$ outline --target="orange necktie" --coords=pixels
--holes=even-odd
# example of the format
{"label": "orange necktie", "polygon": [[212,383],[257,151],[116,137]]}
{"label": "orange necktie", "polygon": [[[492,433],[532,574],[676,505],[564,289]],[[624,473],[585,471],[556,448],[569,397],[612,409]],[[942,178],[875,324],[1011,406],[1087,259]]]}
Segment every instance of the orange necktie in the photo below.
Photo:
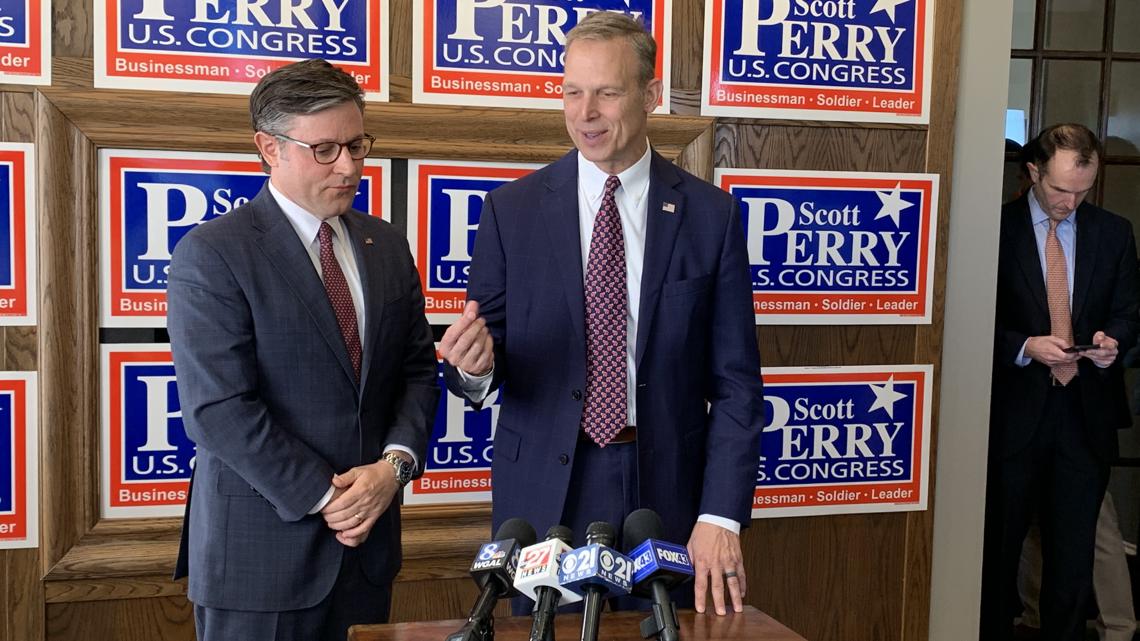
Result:
{"label": "orange necktie", "polygon": [[[1059,221],[1050,219],[1048,232],[1045,244],[1047,297],[1051,324],[1051,335],[1060,339],[1069,345],[1073,345],[1072,321],[1070,312],[1067,268],[1064,253],[1056,234],[1056,229]],[[1058,364],[1051,368],[1052,376],[1063,385],[1067,385],[1077,374],[1077,362]]]}

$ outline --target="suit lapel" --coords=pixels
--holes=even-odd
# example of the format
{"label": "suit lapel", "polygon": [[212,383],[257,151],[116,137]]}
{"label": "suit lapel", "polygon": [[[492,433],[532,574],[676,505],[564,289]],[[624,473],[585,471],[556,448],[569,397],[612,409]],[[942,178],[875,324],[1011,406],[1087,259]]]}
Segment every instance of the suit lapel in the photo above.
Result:
{"label": "suit lapel", "polygon": [[264,187],[252,203],[257,205],[253,213],[253,226],[263,233],[258,243],[266,255],[307,310],[324,339],[341,364],[350,380],[355,381],[355,375],[334,313],[323,284],[314,267],[308,251],[302,244],[296,232],[269,192],[268,187]]}
{"label": "suit lapel", "polygon": [[1074,278],[1072,301],[1072,318],[1075,326],[1075,322],[1082,310],[1092,278],[1095,262],[1095,250],[1099,242],[1099,221],[1094,210],[1083,202],[1078,209],[1076,224],[1077,228],[1076,232]]}
{"label": "suit lapel", "polygon": [[366,307],[364,318],[365,325],[361,333],[363,353],[362,355],[360,387],[364,388],[374,352],[373,347],[378,339],[379,322],[383,315],[383,301],[387,299],[385,290],[379,251],[374,239],[368,236],[363,228],[359,213],[351,212],[340,217],[349,239],[350,245],[354,251],[357,267],[361,280],[363,303]]}
{"label": "suit lapel", "polygon": [[1023,197],[1016,218],[1013,222],[1012,236],[1014,241],[1014,254],[1025,279],[1033,300],[1039,305],[1040,311],[1048,317],[1049,313],[1047,295],[1041,261],[1028,205],[1027,197]]}
{"label": "suit lapel", "polygon": [[675,168],[656,152],[652,152],[649,193],[648,191],[646,241],[641,288],[635,355],[635,366],[639,368],[646,346],[648,337],[651,333],[662,285],[672,254],[684,211],[684,195],[674,188],[681,180]]}
{"label": "suit lapel", "polygon": [[546,182],[547,191],[537,210],[544,216],[549,237],[548,246],[560,270],[560,279],[568,307],[569,316],[575,335],[584,347],[585,343],[584,318],[584,283],[579,222],[577,171],[577,151],[572,151],[557,162]]}

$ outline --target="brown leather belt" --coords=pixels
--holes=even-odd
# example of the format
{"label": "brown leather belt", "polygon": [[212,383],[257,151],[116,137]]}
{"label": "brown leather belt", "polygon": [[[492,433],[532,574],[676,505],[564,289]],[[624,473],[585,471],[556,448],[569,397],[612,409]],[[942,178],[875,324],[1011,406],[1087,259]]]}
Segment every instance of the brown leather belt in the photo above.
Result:
{"label": "brown leather belt", "polygon": [[[617,444],[628,443],[636,441],[636,426],[626,426],[619,431],[609,442],[609,444]],[[579,431],[579,440],[583,442],[595,443],[584,431]]]}

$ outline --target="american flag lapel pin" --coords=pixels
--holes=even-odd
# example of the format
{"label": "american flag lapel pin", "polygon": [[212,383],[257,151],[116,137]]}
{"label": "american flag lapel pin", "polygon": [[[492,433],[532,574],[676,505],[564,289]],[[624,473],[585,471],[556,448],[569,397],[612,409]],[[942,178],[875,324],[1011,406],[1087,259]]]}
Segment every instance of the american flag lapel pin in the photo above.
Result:
{"label": "american flag lapel pin", "polygon": [[675,213],[675,207],[674,203],[670,202],[665,202],[662,207],[662,211],[666,213]]}

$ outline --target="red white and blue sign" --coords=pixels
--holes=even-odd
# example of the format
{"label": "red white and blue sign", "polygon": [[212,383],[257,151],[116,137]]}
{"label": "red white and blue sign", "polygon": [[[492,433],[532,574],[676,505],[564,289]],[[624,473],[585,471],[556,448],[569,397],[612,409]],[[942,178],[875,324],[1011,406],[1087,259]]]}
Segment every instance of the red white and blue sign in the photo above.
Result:
{"label": "red white and blue sign", "polygon": [[[166,322],[166,286],[171,253],[179,240],[194,226],[220,216],[256,196],[267,179],[256,155],[128,150],[100,150],[101,303],[101,325],[105,327],[164,327]],[[389,220],[391,161],[386,159],[366,159],[354,208]]]}
{"label": "red white and blue sign", "polygon": [[35,372],[0,372],[0,549],[33,548],[38,546],[38,467],[37,378]]}
{"label": "red white and blue sign", "polygon": [[387,100],[389,83],[388,38],[389,21],[388,0],[286,0],[278,3],[264,0],[95,0],[95,87],[246,94],[265,75],[277,68],[299,60],[322,58],[353,75],[370,100]]}
{"label": "red white and blue sign", "polygon": [[706,0],[701,115],[740,117],[907,123],[928,124],[932,66],[933,0]]}
{"label": "red white and blue sign", "polygon": [[927,496],[933,365],[897,365],[814,368],[764,368],[765,417],[752,518],[926,510]]}
{"label": "red white and blue sign", "polygon": [[0,4],[0,84],[49,85],[51,81],[51,63],[50,1],[44,0],[7,0]]}
{"label": "red white and blue sign", "polygon": [[0,326],[36,325],[36,220],[34,170],[35,166],[34,147],[26,143],[0,143]]}
{"label": "red white and blue sign", "polygon": [[409,160],[408,168],[408,238],[420,275],[425,297],[427,320],[433,324],[450,324],[458,319],[465,303],[468,274],[483,201],[489,191],[541,168],[541,164]]}
{"label": "red white and blue sign", "polygon": [[103,344],[101,348],[101,384],[102,424],[101,433],[102,515],[109,518],[181,516],[186,501],[196,448],[185,432],[177,391],[174,367],[169,344]]}
{"label": "red white and blue sign", "polygon": [[458,105],[561,109],[565,35],[585,16],[603,9],[628,14],[642,21],[657,43],[656,77],[663,82],[664,93],[657,113],[667,113],[670,102],[671,0],[459,0],[426,0],[413,2],[413,102]]}
{"label": "red white and blue sign", "polygon": [[741,208],[751,268],[754,310],[758,324],[930,324],[937,224],[938,176],[934,174],[826,172],[767,170],[715,169],[715,184],[736,197]]}
{"label": "red white and blue sign", "polygon": [[478,409],[469,402],[449,393],[444,382],[442,360],[439,360],[438,383],[442,392],[429,441],[423,475],[405,486],[404,504],[441,504],[491,501],[491,468],[494,431],[500,411],[499,391],[493,389]]}

